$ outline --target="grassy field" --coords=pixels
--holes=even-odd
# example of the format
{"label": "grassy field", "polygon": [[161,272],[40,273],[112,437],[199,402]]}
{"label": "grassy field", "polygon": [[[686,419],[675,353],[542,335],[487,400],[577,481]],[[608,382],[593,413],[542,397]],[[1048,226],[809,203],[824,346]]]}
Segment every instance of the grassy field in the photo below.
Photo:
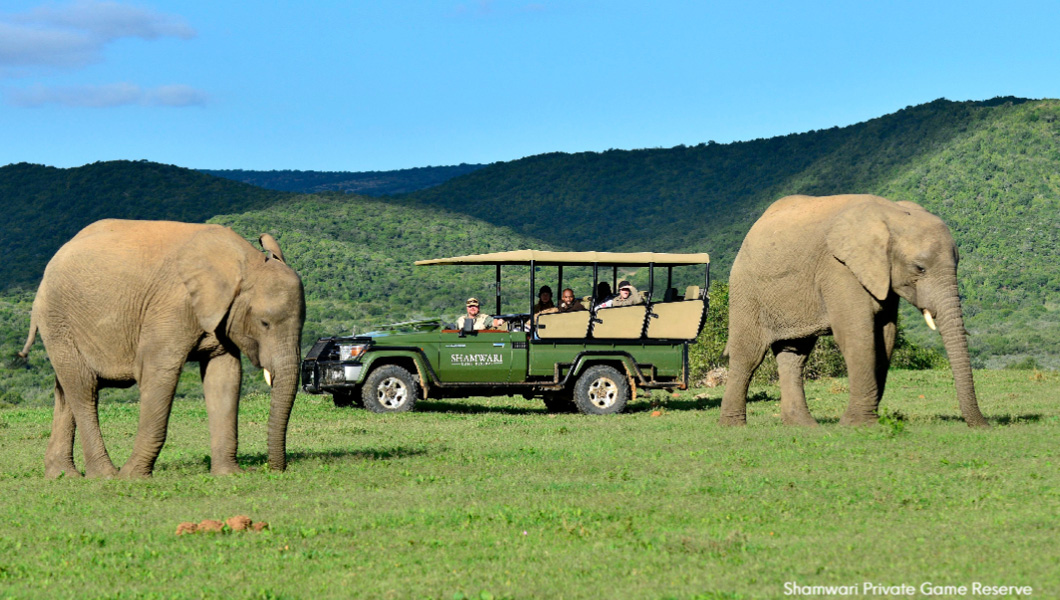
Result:
{"label": "grassy field", "polygon": [[[846,380],[811,381],[806,392],[822,427],[812,430],[782,427],[776,387],[755,388],[746,429],[722,429],[716,424],[722,388],[638,398],[629,413],[611,418],[547,415],[539,403],[514,398],[424,402],[417,413],[389,416],[332,407],[329,396],[299,396],[289,434],[290,469],[280,475],[263,470],[267,397],[250,394],[241,411],[241,461],[251,472],[221,479],[208,476],[206,416],[202,401],[178,400],[153,480],[43,480],[43,457],[52,418],[50,408],[0,409],[0,598],[199,598],[670,598],[693,599],[784,598],[787,585],[859,585],[864,584],[920,585],[1031,585],[1034,597],[1060,597],[1060,375],[1023,371],[976,371],[981,409],[996,425],[988,431],[970,431],[960,418],[947,371],[892,372],[883,425],[859,430],[835,424],[846,404]],[[114,461],[120,464],[131,449],[138,405],[103,401],[101,419]],[[271,524],[263,533],[174,535],[179,522],[228,518],[239,513]]]}

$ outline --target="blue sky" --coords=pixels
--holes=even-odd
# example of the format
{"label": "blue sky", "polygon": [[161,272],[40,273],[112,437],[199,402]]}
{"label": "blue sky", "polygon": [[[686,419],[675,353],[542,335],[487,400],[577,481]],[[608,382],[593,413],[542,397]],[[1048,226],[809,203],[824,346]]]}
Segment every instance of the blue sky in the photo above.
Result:
{"label": "blue sky", "polygon": [[511,160],[540,153],[664,147],[713,141],[724,143],[852,124],[943,97],[953,100],[980,100],[1000,96],[1060,98],[1060,2],[796,1],[685,2],[517,0],[349,1],[42,1],[0,0],[0,165],[23,161],[69,168],[101,160],[144,159],[194,168],[292,169],[360,171]]}

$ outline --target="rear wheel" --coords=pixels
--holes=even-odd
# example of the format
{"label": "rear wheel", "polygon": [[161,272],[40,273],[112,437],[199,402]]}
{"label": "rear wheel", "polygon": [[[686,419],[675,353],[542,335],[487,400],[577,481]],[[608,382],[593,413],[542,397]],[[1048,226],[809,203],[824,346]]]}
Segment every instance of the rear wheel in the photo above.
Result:
{"label": "rear wheel", "polygon": [[606,365],[597,365],[587,369],[578,379],[574,388],[574,403],[579,411],[584,414],[595,415],[615,414],[624,410],[630,398],[630,389],[629,384],[625,377],[614,368]]}
{"label": "rear wheel", "polygon": [[387,413],[406,412],[412,410],[418,398],[418,384],[409,371],[397,365],[386,365],[372,371],[365,382],[362,389],[362,398],[365,408],[376,413]]}

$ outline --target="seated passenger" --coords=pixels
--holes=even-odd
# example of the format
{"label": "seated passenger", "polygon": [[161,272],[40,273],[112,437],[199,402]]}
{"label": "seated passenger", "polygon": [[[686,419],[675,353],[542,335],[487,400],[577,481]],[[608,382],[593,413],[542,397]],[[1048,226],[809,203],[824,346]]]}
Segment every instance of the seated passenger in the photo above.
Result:
{"label": "seated passenger", "polygon": [[582,311],[587,310],[580,300],[575,299],[574,293],[571,288],[565,288],[561,295],[561,301],[559,305],[542,311],[538,314],[562,313]]}
{"label": "seated passenger", "polygon": [[619,285],[619,295],[611,302],[610,306],[614,307],[639,305],[645,303],[643,296],[629,281],[623,280]]}
{"label": "seated passenger", "polygon": [[493,319],[488,315],[479,313],[479,301],[473,297],[466,300],[466,308],[467,314],[457,319],[456,325],[457,329],[463,329],[466,321],[470,319],[473,323],[473,330],[484,330],[489,328]]}
{"label": "seated passenger", "polygon": [[567,288],[562,291],[560,303],[556,311],[561,313],[583,311],[587,310],[580,300],[575,299],[574,291],[571,288]]}
{"label": "seated passenger", "polygon": [[612,293],[610,286],[607,282],[599,282],[597,288],[597,292],[594,300],[595,304],[593,305],[594,309],[609,308],[613,300],[616,296]]}
{"label": "seated passenger", "polygon": [[545,310],[556,307],[552,300],[552,289],[546,285],[540,288],[539,295],[539,301],[533,306],[533,313],[537,314]]}

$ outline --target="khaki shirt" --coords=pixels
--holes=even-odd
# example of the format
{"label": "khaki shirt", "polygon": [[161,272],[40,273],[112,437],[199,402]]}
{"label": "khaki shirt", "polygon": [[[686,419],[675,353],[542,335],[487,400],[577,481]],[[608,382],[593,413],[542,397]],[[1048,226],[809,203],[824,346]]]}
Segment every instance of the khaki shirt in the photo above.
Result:
{"label": "khaki shirt", "polygon": [[642,295],[635,287],[631,285],[631,292],[629,297],[623,300],[620,295],[616,296],[611,302],[610,306],[612,307],[631,306],[645,303]]}
{"label": "khaki shirt", "polygon": [[[480,312],[477,317],[474,318],[473,330],[483,330],[491,328],[493,319],[492,316]],[[467,314],[458,318],[456,322],[456,329],[462,329],[466,320],[470,318]]]}

